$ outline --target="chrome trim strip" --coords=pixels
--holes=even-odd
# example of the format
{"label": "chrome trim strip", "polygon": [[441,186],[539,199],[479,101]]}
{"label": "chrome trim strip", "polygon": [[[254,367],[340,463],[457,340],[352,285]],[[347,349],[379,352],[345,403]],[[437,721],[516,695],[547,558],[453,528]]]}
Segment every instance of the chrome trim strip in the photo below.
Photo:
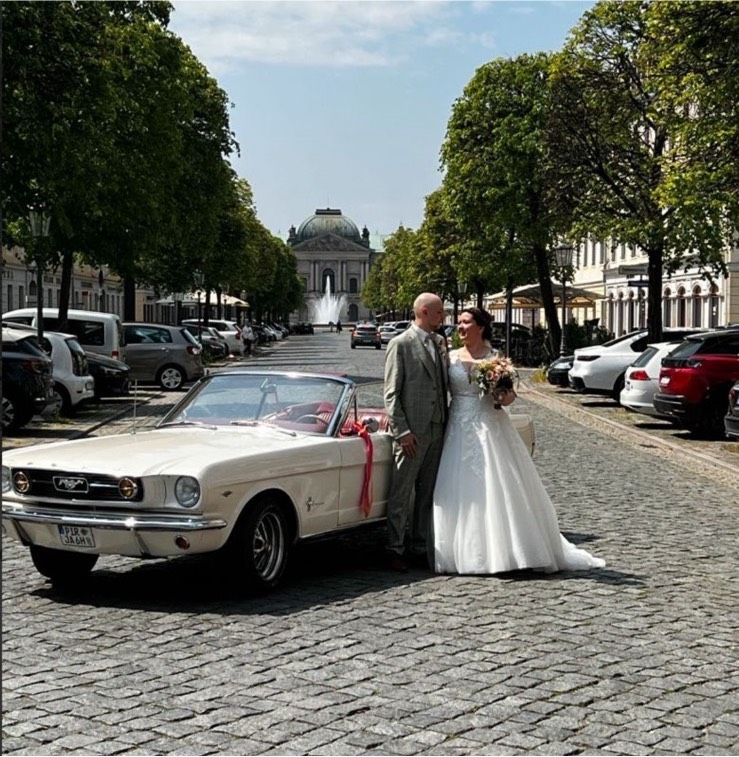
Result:
{"label": "chrome trim strip", "polygon": [[13,509],[3,505],[2,517],[7,518],[14,523],[32,523],[85,526],[103,529],[134,531],[200,531],[226,528],[227,522],[218,518],[205,518],[197,516],[177,516],[173,517],[158,515],[135,515],[64,513],[28,509]]}

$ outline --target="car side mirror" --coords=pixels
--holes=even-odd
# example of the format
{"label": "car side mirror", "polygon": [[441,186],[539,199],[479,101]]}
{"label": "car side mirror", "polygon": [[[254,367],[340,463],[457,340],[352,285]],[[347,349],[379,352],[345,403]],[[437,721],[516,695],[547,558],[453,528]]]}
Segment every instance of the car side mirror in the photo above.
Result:
{"label": "car side mirror", "polygon": [[362,423],[366,430],[370,433],[376,433],[379,429],[379,422],[376,418],[372,417],[368,417],[363,419]]}

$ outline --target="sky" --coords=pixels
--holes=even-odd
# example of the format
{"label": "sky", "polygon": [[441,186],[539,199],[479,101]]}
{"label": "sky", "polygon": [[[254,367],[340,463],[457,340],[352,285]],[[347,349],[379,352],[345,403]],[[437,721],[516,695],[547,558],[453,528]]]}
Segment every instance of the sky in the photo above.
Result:
{"label": "sky", "polygon": [[361,228],[367,225],[376,247],[378,238],[393,232],[400,224],[417,229],[423,218],[425,197],[441,185],[439,155],[453,104],[480,65],[495,58],[559,49],[582,14],[595,3],[577,0],[441,1],[430,2],[355,0],[274,2],[269,0],[175,0],[170,27],[191,48],[229,97],[231,126],[241,151],[230,158],[238,175],[250,181],[259,218],[272,232],[285,239],[291,224],[297,226],[318,208],[339,208]]}

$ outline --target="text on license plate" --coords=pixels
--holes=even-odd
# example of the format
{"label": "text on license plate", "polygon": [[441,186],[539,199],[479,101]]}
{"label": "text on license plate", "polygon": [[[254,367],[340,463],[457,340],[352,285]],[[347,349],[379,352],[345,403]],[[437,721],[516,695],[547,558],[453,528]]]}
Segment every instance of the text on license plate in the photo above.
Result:
{"label": "text on license plate", "polygon": [[670,378],[669,376],[665,376],[660,378],[660,385],[665,386],[670,383]]}
{"label": "text on license plate", "polygon": [[91,528],[76,526],[58,525],[59,534],[61,543],[66,546],[87,547],[95,547],[95,542],[93,533]]}

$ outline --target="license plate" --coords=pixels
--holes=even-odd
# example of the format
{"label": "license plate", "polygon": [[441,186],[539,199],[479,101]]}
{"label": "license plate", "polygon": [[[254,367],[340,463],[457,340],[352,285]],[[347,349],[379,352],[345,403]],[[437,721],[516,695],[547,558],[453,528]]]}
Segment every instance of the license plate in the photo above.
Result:
{"label": "license plate", "polygon": [[661,377],[659,382],[661,386],[665,386],[669,384],[670,382],[670,377],[666,376],[667,377]]}
{"label": "license plate", "polygon": [[74,526],[58,525],[60,540],[62,545],[78,547],[95,547],[95,542],[93,533],[91,528]]}

